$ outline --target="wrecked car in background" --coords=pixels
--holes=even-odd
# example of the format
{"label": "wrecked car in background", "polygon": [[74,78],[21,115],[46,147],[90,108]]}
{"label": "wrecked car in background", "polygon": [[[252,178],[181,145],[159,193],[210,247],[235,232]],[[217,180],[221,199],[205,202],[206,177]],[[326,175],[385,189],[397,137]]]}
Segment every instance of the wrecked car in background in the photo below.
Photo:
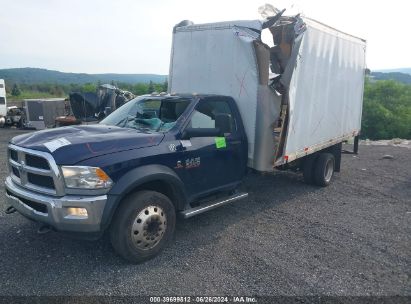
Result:
{"label": "wrecked car in background", "polygon": [[135,97],[131,92],[125,91],[118,88],[113,85],[107,84],[103,84],[98,87],[96,93],[88,92],[84,93],[76,92],[69,93],[70,114],[64,116],[60,116],[55,119],[56,126],[76,125],[85,122],[92,122],[96,123],[101,120],[116,109]]}
{"label": "wrecked car in background", "polygon": [[7,107],[7,113],[5,117],[5,121],[2,127],[11,127],[24,128],[26,124],[26,114],[25,109],[24,107],[10,106],[11,107]]}

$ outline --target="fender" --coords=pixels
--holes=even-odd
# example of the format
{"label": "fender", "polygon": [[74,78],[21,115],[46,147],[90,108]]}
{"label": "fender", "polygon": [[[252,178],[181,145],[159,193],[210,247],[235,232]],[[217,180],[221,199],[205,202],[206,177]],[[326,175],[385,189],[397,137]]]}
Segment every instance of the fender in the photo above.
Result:
{"label": "fender", "polygon": [[108,194],[108,200],[103,213],[101,225],[103,231],[108,227],[115,212],[119,204],[124,197],[130,193],[137,187],[145,183],[152,181],[163,181],[171,185],[177,198],[177,202],[174,202],[176,210],[182,210],[186,206],[187,200],[184,184],[174,171],[168,167],[163,165],[153,164],[139,167],[131,170],[121,177],[114,185]]}

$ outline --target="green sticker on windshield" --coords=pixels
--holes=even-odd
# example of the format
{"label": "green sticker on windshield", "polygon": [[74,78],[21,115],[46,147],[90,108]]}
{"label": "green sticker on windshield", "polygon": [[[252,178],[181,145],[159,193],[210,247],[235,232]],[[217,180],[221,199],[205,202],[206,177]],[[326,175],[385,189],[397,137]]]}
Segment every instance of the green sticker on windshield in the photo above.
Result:
{"label": "green sticker on windshield", "polygon": [[217,149],[226,148],[226,142],[225,137],[216,137],[215,139],[216,147]]}

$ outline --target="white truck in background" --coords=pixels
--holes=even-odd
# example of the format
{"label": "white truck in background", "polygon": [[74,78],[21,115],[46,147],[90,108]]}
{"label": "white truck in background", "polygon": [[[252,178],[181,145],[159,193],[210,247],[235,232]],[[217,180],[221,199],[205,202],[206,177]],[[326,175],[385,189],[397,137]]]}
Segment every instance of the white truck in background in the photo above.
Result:
{"label": "white truck in background", "polygon": [[5,118],[7,114],[7,103],[6,98],[5,81],[2,79],[0,79],[0,127],[5,125]]}
{"label": "white truck in background", "polygon": [[24,107],[11,106],[7,106],[6,88],[4,79],[0,79],[0,128],[7,127],[12,127],[14,126],[18,128],[22,128],[26,127],[26,112]]}

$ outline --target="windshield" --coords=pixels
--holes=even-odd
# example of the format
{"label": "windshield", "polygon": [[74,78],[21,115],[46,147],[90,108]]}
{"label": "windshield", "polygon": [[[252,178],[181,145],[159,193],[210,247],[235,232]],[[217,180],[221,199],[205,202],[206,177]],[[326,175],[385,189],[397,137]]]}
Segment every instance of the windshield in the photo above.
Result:
{"label": "windshield", "polygon": [[116,110],[99,123],[101,124],[117,126],[126,128],[130,128],[148,131],[162,132],[166,132],[174,126],[177,120],[185,110],[190,102],[190,100],[181,98],[152,98],[143,96],[134,99],[128,102]]}

